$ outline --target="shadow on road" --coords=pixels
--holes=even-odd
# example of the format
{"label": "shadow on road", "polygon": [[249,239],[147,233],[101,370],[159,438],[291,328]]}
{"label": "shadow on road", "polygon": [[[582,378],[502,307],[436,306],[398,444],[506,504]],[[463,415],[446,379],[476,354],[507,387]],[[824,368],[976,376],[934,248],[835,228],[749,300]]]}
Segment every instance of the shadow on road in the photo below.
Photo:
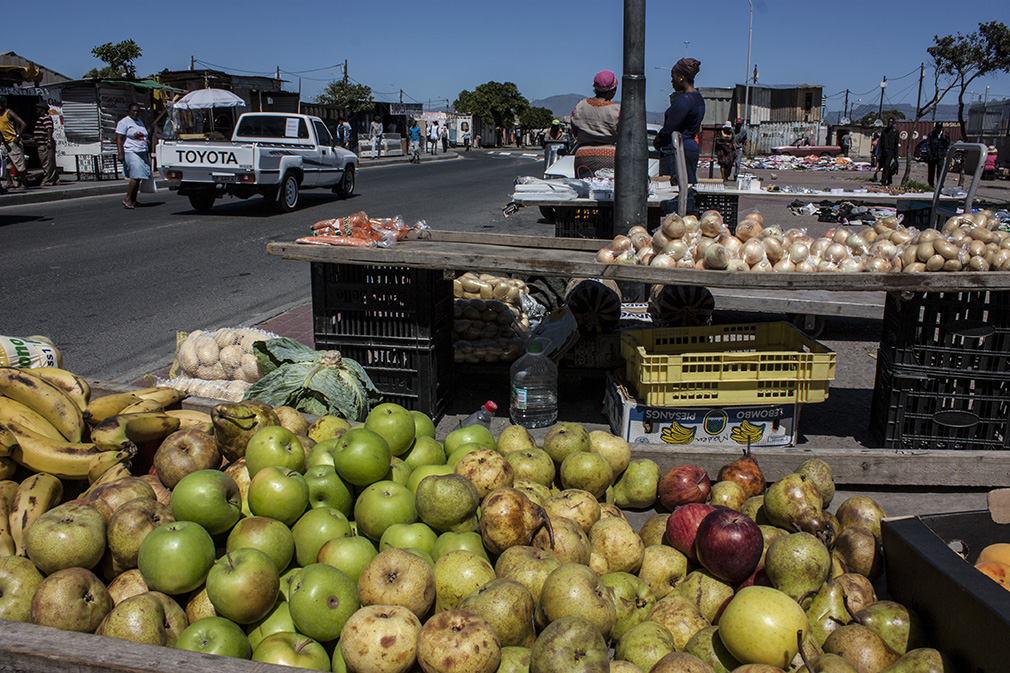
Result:
{"label": "shadow on road", "polygon": [[21,215],[17,216],[0,216],[0,227],[30,222],[51,222],[53,221],[51,217],[32,215]]}
{"label": "shadow on road", "polygon": [[[247,199],[241,199],[230,197],[217,200],[212,209],[206,212],[200,213],[192,208],[185,208],[172,212],[177,215],[198,215],[202,217],[239,217],[264,218],[286,214],[277,211],[271,201],[263,197],[254,196]],[[297,212],[323,205],[344,203],[358,197],[358,193],[344,199],[333,194],[320,192],[311,194],[305,193],[300,194],[297,208],[292,212]],[[180,205],[189,203],[184,200]]]}

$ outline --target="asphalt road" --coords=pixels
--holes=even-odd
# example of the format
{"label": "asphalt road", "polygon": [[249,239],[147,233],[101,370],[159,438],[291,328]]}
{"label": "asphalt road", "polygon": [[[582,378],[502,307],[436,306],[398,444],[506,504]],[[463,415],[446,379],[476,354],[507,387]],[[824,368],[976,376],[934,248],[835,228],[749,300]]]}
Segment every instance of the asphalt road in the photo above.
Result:
{"label": "asphalt road", "polygon": [[528,211],[506,221],[501,212],[516,176],[541,172],[540,161],[474,152],[455,160],[365,168],[359,173],[355,197],[343,201],[325,190],[303,192],[300,208],[286,215],[274,214],[262,198],[221,200],[208,215],[193,212],[187,199],[167,190],[146,197],[146,207],[131,211],[121,208],[122,195],[102,196],[4,208],[0,218],[0,249],[4,263],[0,275],[0,334],[15,336],[47,335],[56,343],[74,372],[103,380],[133,381],[171,361],[177,331],[253,324],[279,311],[309,300],[309,265],[266,255],[265,246],[271,240],[289,240],[308,234],[311,223],[364,210],[372,216],[401,216],[406,222],[426,221],[429,226],[454,230],[554,234],[551,226],[537,223],[539,215]]}

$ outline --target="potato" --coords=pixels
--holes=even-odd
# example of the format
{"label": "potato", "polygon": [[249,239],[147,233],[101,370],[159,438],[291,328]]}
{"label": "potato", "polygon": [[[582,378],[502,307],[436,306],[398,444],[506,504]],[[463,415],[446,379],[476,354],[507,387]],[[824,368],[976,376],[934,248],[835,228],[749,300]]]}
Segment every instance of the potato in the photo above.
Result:
{"label": "potato", "polygon": [[218,363],[220,349],[215,340],[209,336],[200,336],[197,340],[195,346],[198,359],[200,365],[212,365]]}

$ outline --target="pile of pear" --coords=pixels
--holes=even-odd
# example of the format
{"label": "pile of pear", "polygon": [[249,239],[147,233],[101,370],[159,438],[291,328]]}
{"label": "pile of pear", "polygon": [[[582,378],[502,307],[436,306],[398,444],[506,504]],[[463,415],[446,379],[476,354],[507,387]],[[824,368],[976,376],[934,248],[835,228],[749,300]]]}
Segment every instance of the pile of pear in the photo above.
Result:
{"label": "pile of pear", "polygon": [[[923,645],[914,613],[876,597],[872,583],[881,573],[880,507],[867,498],[851,498],[829,514],[834,489],[829,465],[814,459],[768,487],[753,456],[725,465],[705,500],[744,512],[761,526],[765,551],[750,582],[784,595],[803,610],[806,625],[789,661],[780,666],[733,658],[719,638],[719,616],[742,588],[717,579],[667,540],[668,513],[659,498],[663,474],[656,461],[634,457],[626,440],[570,422],[553,426],[540,443],[522,426],[507,426],[496,439],[483,425],[460,428],[437,440],[430,417],[385,404],[382,412],[413,419],[412,431],[372,416],[359,426],[331,416],[310,421],[293,409],[247,402],[218,404],[210,415],[192,411],[156,446],[135,446],[131,456],[86,479],[45,489],[47,505],[22,518],[24,544],[0,560],[0,618],[71,629],[127,640],[214,653],[210,623],[243,637],[244,646],[228,655],[281,663],[265,654],[266,646],[293,637],[299,651],[317,654],[316,670],[447,673],[614,671],[774,673],[778,671],[950,671],[940,653]],[[187,520],[180,485],[194,473],[219,472],[234,500],[235,520],[212,532],[217,566],[233,563],[235,531],[266,517],[264,505],[250,499],[250,443],[267,439],[285,446],[275,464],[258,454],[255,475],[274,468],[305,482],[308,498],[303,510],[269,526],[289,542],[287,554],[270,555],[277,587],[265,611],[255,619],[230,619],[204,584],[170,595],[151,588],[138,560],[145,541],[159,527]],[[306,571],[323,567],[358,589],[349,617],[324,637],[298,616],[291,599]],[[85,579],[103,612],[84,627],[70,620],[59,586],[80,586]],[[71,518],[100,538],[100,553],[61,547],[41,532]],[[40,490],[46,476],[21,467],[0,485],[0,506],[9,508]],[[391,519],[378,511],[376,492],[404,504]],[[348,438],[368,436],[368,448],[347,457]],[[325,534],[306,537],[303,530],[324,517]],[[158,628],[141,627],[152,612],[164,616]],[[179,453],[182,432],[187,446],[203,448]]]}

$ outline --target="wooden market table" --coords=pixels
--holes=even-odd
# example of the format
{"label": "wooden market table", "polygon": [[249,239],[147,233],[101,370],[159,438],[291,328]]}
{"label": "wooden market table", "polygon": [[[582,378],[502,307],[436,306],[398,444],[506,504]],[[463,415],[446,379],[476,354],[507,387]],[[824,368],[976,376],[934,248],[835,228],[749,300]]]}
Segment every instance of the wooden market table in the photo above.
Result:
{"label": "wooden market table", "polygon": [[[669,269],[595,262],[595,253],[606,241],[427,230],[419,240],[406,240],[390,248],[361,248],[307,245],[290,242],[270,242],[266,252],[285,259],[335,265],[377,265],[441,271],[448,278],[465,271],[542,276],[600,278],[652,284],[677,284],[703,286],[744,296],[749,292],[800,294],[815,298],[819,296],[854,297],[869,293],[929,293],[980,290],[1010,290],[1010,272],[908,273],[747,273],[686,269]],[[898,451],[863,448],[827,448],[814,454],[808,446],[763,450],[762,464],[773,473],[787,471],[807,457],[823,454],[831,462],[840,484],[969,487],[1010,486],[1010,451],[966,451],[962,450]],[[635,449],[652,458],[675,455],[676,459],[714,468],[730,460],[731,449],[679,448],[656,444],[636,444]],[[753,310],[767,310],[759,301]],[[834,315],[846,315],[840,307]]]}

